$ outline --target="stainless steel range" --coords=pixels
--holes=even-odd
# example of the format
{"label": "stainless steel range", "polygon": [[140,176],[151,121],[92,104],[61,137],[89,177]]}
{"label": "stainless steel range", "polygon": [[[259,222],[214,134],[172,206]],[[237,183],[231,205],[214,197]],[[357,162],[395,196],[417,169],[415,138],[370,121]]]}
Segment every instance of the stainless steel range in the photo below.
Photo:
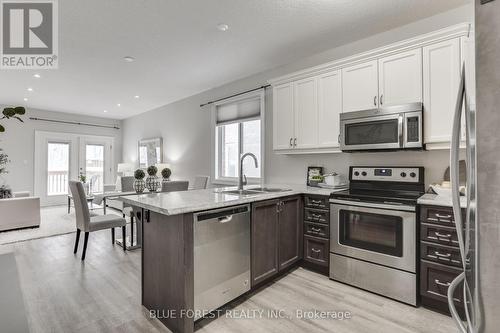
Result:
{"label": "stainless steel range", "polygon": [[330,262],[330,278],[392,298],[413,305],[417,305],[417,278],[416,274],[417,240],[417,218],[416,209],[417,199],[424,193],[424,167],[350,167],[349,175],[350,185],[348,190],[332,193],[330,197],[331,231]]}

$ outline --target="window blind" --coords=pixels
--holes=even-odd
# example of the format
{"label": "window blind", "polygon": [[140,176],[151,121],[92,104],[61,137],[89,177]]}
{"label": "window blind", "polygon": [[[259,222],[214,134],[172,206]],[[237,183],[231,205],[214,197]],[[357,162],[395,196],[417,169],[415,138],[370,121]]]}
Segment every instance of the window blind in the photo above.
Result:
{"label": "window blind", "polygon": [[216,107],[216,124],[219,125],[243,121],[252,119],[259,118],[261,113],[261,102],[259,97],[254,97],[249,99],[248,99],[230,103],[218,105]]}

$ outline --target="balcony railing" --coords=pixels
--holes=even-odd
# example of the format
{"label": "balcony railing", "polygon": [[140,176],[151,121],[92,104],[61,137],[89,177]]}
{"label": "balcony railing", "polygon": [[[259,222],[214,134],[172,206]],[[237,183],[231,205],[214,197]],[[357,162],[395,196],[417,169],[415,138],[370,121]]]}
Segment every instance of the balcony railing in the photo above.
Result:
{"label": "balcony railing", "polygon": [[68,171],[48,171],[47,188],[47,195],[61,195],[68,194]]}

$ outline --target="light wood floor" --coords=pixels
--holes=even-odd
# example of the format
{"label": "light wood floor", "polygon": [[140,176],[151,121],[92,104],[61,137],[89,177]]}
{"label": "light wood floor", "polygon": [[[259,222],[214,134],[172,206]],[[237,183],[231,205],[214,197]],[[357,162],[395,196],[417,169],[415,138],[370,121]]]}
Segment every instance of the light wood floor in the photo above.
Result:
{"label": "light wood floor", "polygon": [[[140,251],[125,252],[118,246],[112,246],[109,230],[90,234],[86,263],[82,263],[72,252],[74,234],[65,235],[0,246],[0,253],[14,252],[17,261],[29,324],[32,332],[169,332],[158,321],[149,318],[149,314],[140,306]],[[299,268],[268,286],[232,305],[232,310],[265,310],[263,319],[234,319],[223,315],[215,320],[206,320],[197,324],[197,332],[349,332],[403,332],[434,333],[457,332],[451,318],[420,308],[415,308],[333,281],[321,275]],[[352,319],[339,320],[325,319],[296,319],[295,314],[296,309],[305,310],[336,311],[350,311]],[[281,310],[291,318],[273,319],[267,317],[267,310]]]}

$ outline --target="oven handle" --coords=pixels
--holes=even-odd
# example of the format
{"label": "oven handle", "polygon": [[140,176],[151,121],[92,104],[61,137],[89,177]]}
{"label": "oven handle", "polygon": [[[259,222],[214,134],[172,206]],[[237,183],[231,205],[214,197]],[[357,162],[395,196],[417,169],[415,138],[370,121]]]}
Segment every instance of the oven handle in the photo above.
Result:
{"label": "oven handle", "polygon": [[356,201],[341,200],[335,199],[330,199],[329,202],[335,204],[363,207],[373,208],[386,209],[402,211],[408,211],[412,212],[416,211],[416,207],[415,206],[405,205],[398,205],[386,204],[372,203]]}

